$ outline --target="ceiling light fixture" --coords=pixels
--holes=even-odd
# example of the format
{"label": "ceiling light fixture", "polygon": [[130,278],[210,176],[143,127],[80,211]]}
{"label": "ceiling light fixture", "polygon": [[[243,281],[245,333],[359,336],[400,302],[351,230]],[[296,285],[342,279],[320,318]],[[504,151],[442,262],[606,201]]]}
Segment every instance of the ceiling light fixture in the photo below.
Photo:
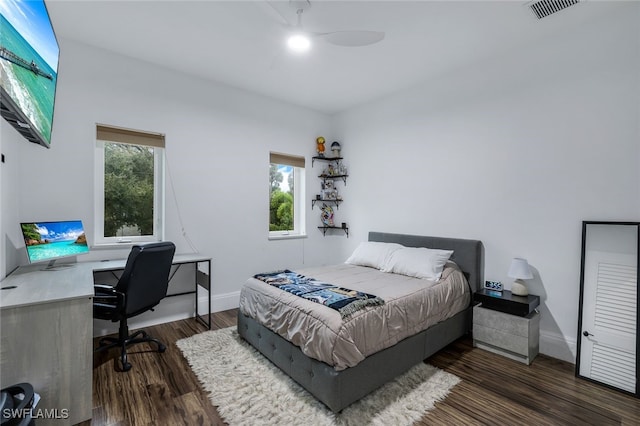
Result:
{"label": "ceiling light fixture", "polygon": [[311,45],[310,37],[302,30],[301,18],[305,8],[309,8],[311,6],[308,0],[301,2],[293,2],[289,2],[296,7],[297,23],[295,27],[295,32],[289,36],[287,42],[288,48],[297,53],[301,53],[307,51]]}
{"label": "ceiling light fixture", "polygon": [[295,52],[305,52],[310,48],[311,44],[309,37],[303,34],[294,34],[289,37],[287,41],[287,44],[290,49]]}

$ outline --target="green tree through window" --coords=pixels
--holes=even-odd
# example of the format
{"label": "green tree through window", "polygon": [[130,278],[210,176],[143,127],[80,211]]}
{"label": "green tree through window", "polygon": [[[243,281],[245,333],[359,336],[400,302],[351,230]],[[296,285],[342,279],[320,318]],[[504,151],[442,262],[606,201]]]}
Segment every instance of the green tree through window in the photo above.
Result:
{"label": "green tree through window", "polygon": [[293,170],[290,171],[289,175],[292,179],[288,179],[290,189],[286,192],[282,192],[281,185],[284,179],[283,174],[280,170],[284,168],[280,165],[270,164],[270,186],[271,190],[270,197],[270,222],[269,231],[286,231],[294,229],[294,216],[293,179]]}
{"label": "green tree through window", "polygon": [[306,235],[304,194],[305,182],[305,158],[301,156],[272,152],[270,156],[269,191],[269,238],[294,237]]}
{"label": "green tree through window", "polygon": [[106,142],[105,147],[104,180],[104,237],[110,237],[132,235],[152,235],[154,231],[154,155],[152,147]]}

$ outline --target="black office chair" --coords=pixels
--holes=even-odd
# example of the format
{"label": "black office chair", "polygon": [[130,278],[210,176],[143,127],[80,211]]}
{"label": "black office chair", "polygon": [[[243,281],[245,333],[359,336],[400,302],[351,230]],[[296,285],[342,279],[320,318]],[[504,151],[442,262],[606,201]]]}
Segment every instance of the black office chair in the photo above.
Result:
{"label": "black office chair", "polygon": [[93,317],[120,323],[118,338],[108,337],[100,339],[96,352],[116,347],[122,348],[120,356],[122,371],[128,371],[132,365],[127,361],[127,345],[143,342],[154,342],[158,347],[158,352],[162,353],[167,349],[161,342],[148,335],[145,331],[140,330],[129,336],[127,320],[153,308],[166,296],[170,270],[176,246],[171,242],[161,242],[142,245],[134,245],[128,257],[124,271],[115,287],[107,285],[94,285],[95,295],[93,306]]}

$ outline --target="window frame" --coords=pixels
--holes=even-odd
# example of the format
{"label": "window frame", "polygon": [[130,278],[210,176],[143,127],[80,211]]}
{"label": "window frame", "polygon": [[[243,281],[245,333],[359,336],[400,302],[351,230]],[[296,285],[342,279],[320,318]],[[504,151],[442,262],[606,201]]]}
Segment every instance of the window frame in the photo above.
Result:
{"label": "window frame", "polygon": [[[162,241],[164,237],[165,207],[165,160],[164,135],[155,134],[106,126],[98,125],[95,149],[94,206],[94,247],[105,247],[117,245]],[[105,143],[118,143],[132,145],[145,146],[153,149],[154,161],[154,189],[153,216],[154,231],[152,235],[111,237],[104,237],[104,195]],[[100,134],[100,129],[128,132],[132,143],[124,142],[120,140],[108,140]],[[162,140],[162,147],[156,143],[145,143],[144,138],[147,134],[153,138],[161,136]],[[117,136],[108,139],[118,139]]]}
{"label": "window frame", "polygon": [[[306,190],[306,176],[305,157],[274,152],[270,152],[269,169],[272,164],[281,165],[285,165],[293,167],[294,180],[293,181],[294,188],[293,195],[293,230],[284,230],[274,231],[268,230],[268,237],[270,240],[303,238],[307,238],[306,221],[306,204],[305,200]],[[270,213],[271,193],[270,179],[269,181],[268,200],[269,211]],[[270,225],[270,214],[267,214],[268,220],[267,225]]]}

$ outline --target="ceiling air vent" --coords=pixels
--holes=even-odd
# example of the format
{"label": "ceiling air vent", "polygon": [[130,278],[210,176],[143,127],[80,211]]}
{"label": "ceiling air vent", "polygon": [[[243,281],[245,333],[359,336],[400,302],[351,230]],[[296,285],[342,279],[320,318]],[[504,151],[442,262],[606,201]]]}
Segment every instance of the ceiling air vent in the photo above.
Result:
{"label": "ceiling air vent", "polygon": [[535,15],[539,19],[541,19],[573,5],[577,4],[581,2],[581,0],[540,0],[527,3],[527,5]]}

